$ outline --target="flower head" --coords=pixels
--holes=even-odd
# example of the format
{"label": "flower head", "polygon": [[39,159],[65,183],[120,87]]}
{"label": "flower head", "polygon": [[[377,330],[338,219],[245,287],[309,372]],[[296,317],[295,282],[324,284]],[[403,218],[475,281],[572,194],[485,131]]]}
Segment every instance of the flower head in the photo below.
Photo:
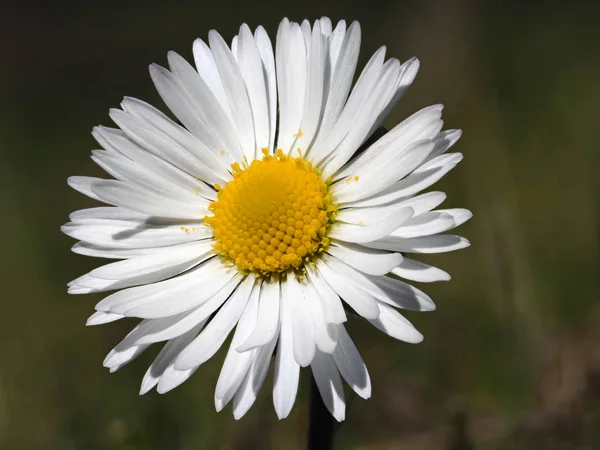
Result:
{"label": "flower head", "polygon": [[465,209],[436,209],[447,197],[441,191],[418,194],[441,178],[463,158],[460,153],[445,153],[461,136],[458,130],[442,131],[441,104],[417,112],[357,154],[416,76],[419,60],[385,60],[385,47],[376,51],[351,89],[360,47],[360,26],[340,21],[334,29],[326,17],[311,24],[281,21],[274,54],[267,32],[259,26],[254,33],[244,24],[230,46],[214,31],[209,32],[209,45],[198,39],[193,46],[196,69],[174,52],[168,54],[169,70],[152,64],[149,71],[160,95],[181,125],[142,101],[125,97],[121,108],[109,113],[119,128],[96,127],[92,133],[104,150],[93,151],[93,160],[115,179],[71,177],[68,184],[90,197],[110,205],[74,212],[62,231],[80,241],[72,248],[75,253],[119,260],[100,267],[68,284],[70,294],[116,291],[99,302],[87,325],[97,325],[132,316],[143,320],[109,353],[103,364],[113,372],[128,363],[153,343],[166,342],[142,380],[141,394],[155,387],[163,394],[182,383],[218,351],[232,330],[234,334],[215,389],[215,404],[218,411],[233,399],[235,418],[242,417],[255,401],[275,351],[274,406],[279,418],[288,416],[296,396],[300,367],[310,366],[326,406],[337,420],[344,420],[345,406],[341,377],[362,397],[369,398],[371,389],[367,368],[343,325],[350,310],[391,336],[415,344],[423,337],[396,309],[434,310],[433,300],[401,279],[428,282],[450,279],[448,273],[405,256],[409,253],[437,253],[467,247],[466,239],[444,233],[471,218]]}

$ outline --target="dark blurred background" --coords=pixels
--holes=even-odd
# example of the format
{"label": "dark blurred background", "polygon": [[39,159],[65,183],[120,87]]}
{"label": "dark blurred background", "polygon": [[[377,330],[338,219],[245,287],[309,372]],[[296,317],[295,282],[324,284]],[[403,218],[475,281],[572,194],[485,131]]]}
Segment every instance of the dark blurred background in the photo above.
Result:
{"label": "dark blurred background", "polygon": [[423,106],[444,102],[446,126],[465,130],[457,148],[466,159],[434,188],[449,192],[445,207],[468,207],[476,216],[460,230],[473,244],[460,252],[422,258],[451,272],[453,281],[423,286],[439,305],[436,313],[407,315],[426,336],[420,346],[398,343],[368,325],[351,321],[349,328],[369,368],[373,384],[373,397],[366,402],[348,392],[348,418],[335,435],[337,449],[469,450],[474,449],[600,449],[600,329],[599,260],[600,56],[599,2],[554,1],[398,0],[316,0],[269,2],[150,1],[143,3],[110,0],[102,2],[51,2],[3,4],[0,8],[0,208],[2,307],[0,313],[0,449],[151,449],[301,449],[306,445],[308,372],[303,372],[299,397],[289,419],[279,422],[272,408],[270,375],[254,408],[237,423],[229,408],[217,415],[212,396],[225,352],[221,351],[185,384],[169,394],[138,396],[139,382],[156,351],[151,351],[113,376],[101,366],[104,356],[132,326],[132,321],[85,329],[84,322],[101,295],[67,296],[65,283],[98,265],[100,261],[69,253],[72,240],[58,231],[71,211],[94,204],[66,186],[69,175],[102,175],[88,156],[97,145],[89,133],[95,124],[111,125],[107,113],[126,95],[141,98],[164,109],[147,73],[148,63],[165,64],[168,49],[192,59],[192,41],[215,27],[229,40],[242,22],[265,26],[273,40],[282,16],[298,21],[327,15],[333,19],[360,20],[363,29],[362,64],[380,45],[388,45],[388,55],[404,60],[414,55],[421,59],[420,76],[386,123],[391,126]]}

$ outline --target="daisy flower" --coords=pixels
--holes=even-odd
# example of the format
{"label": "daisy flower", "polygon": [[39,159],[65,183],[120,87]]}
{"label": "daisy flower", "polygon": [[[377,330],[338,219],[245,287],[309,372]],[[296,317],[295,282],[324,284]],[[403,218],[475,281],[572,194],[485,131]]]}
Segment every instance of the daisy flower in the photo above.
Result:
{"label": "daisy flower", "polygon": [[208,44],[198,38],[192,45],[196,69],[175,52],[168,53],[168,69],[152,64],[149,73],[161,97],[178,122],[141,100],[127,98],[109,115],[119,128],[96,127],[92,134],[103,149],[92,151],[92,159],[113,178],[71,177],[67,183],[79,192],[108,205],[74,212],[62,231],[80,241],[72,248],[75,253],[116,260],[70,282],[70,294],[116,291],[99,302],[87,325],[98,325],[129,317],[143,319],[103,360],[112,373],[127,364],[154,343],[165,343],[142,380],[141,394],[155,388],[162,394],[183,383],[233,335],[214,391],[217,411],[233,400],[234,418],[241,418],[253,404],[274,356],[273,404],[279,418],[287,417],[295,401],[301,367],[310,367],[326,407],[339,422],[346,416],[342,377],[360,397],[368,398],[372,392],[367,368],[344,326],[351,311],[393,338],[417,344],[423,337],[397,309],[432,311],[436,306],[425,293],[402,280],[430,282],[450,279],[446,272],[405,256],[410,254],[447,252],[468,246],[468,240],[445,232],[468,220],[472,213],[463,209],[436,209],[447,196],[441,192],[419,193],[440,179],[462,159],[461,153],[445,153],[460,138],[460,130],[442,131],[441,104],[417,112],[357,154],[416,77],[419,60],[385,59],[385,46],[374,52],[352,88],[361,40],[360,24],[340,22],[334,27],[327,17],[312,23],[280,22],[274,50],[266,30],[243,25],[229,46],[215,30],[209,33]]}

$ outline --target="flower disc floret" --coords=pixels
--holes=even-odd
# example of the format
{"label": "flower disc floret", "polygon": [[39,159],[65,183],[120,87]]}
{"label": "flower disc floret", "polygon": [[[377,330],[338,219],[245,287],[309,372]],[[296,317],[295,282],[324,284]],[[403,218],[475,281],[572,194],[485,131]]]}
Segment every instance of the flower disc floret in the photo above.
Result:
{"label": "flower disc floret", "polygon": [[337,210],[328,191],[328,184],[310,162],[302,157],[290,157],[279,150],[271,156],[267,149],[263,149],[263,158],[255,160],[244,170],[237,163],[232,165],[233,179],[222,188],[218,186],[217,200],[210,204],[209,209],[214,215],[205,217],[205,222],[212,227],[216,241],[214,248],[220,254],[230,259],[242,273],[253,272],[262,276],[298,269],[314,255],[324,250],[330,244],[327,235]]}

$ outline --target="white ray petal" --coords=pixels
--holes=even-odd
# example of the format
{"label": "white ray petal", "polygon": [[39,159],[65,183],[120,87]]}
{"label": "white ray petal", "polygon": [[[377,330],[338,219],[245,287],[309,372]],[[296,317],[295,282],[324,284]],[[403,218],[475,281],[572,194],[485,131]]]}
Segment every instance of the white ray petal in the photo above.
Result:
{"label": "white ray petal", "polygon": [[413,216],[414,210],[409,207],[405,207],[380,221],[380,222],[368,225],[356,225],[339,222],[335,222],[330,231],[329,237],[342,241],[356,243],[367,243],[388,236],[391,232]]}
{"label": "white ray petal", "polygon": [[277,141],[277,147],[287,153],[290,152],[301,127],[304,107],[304,99],[306,94],[307,76],[307,55],[302,32],[299,25],[284,19],[280,24],[277,35],[276,52],[276,67],[279,104],[279,131]]}
{"label": "white ray petal", "polygon": [[441,253],[448,252],[468,247],[470,243],[466,238],[454,235],[443,234],[407,239],[396,237],[388,237],[364,244],[369,247],[393,251],[412,253]]}
{"label": "white ray petal", "polygon": [[321,119],[323,98],[325,69],[325,60],[326,54],[325,50],[326,42],[326,38],[322,35],[320,22],[318,19],[314,24],[310,38],[310,45],[308,53],[307,67],[308,71],[306,92],[302,123],[301,125],[302,133],[299,133],[296,142],[295,147],[300,149],[305,153],[309,148],[316,134]]}
{"label": "white ray petal", "polygon": [[255,155],[255,139],[252,112],[248,95],[240,69],[229,48],[218,32],[212,29],[209,33],[209,42],[224,88],[232,113],[237,131],[238,136],[244,156],[251,160]]}
{"label": "white ray petal", "polygon": [[317,351],[312,363],[311,368],[316,384],[326,407],[336,420],[340,422],[345,419],[345,402],[342,383],[339,372],[333,357],[331,355]]}
{"label": "white ray petal", "polygon": [[367,368],[358,351],[343,325],[339,327],[339,338],[338,345],[333,353],[334,360],[342,376],[357,394],[364,399],[368,399],[371,395],[371,383]]}
{"label": "white ray petal", "polygon": [[154,343],[174,338],[186,332],[192,328],[198,323],[203,322],[211,316],[230,296],[240,283],[243,277],[242,275],[235,276],[227,283],[213,296],[197,308],[178,314],[161,319],[161,325],[150,330],[137,339],[136,344]]}
{"label": "white ray petal", "polygon": [[145,374],[142,381],[139,395],[143,395],[149,391],[158,384],[160,380],[181,350],[186,347],[202,328],[205,323],[200,323],[186,333],[176,338],[171,340],[165,344]]}
{"label": "white ray petal", "polygon": [[243,77],[250,102],[254,126],[256,152],[254,157],[259,157],[262,148],[269,148],[270,128],[270,123],[268,106],[267,87],[266,81],[263,72],[263,64],[255,38],[247,25],[243,24],[240,28],[239,36],[238,55],[239,65],[242,77]]}
{"label": "white ray petal", "polygon": [[193,175],[198,176],[211,183],[219,182],[221,177],[215,176],[210,168],[187,151],[176,142],[172,137],[165,134],[154,126],[142,119],[119,109],[111,109],[109,113],[111,119],[115,122],[128,138],[138,145],[156,156]]}
{"label": "white ray petal", "polygon": [[307,271],[307,279],[313,286],[322,304],[324,317],[326,323],[340,324],[348,320],[345,313],[344,308],[339,296],[325,280],[319,272],[314,266],[308,263],[305,267]]}
{"label": "white ray petal", "polygon": [[133,98],[125,97],[121,105],[125,111],[143,120],[171,138],[184,149],[196,158],[211,171],[216,172],[223,180],[227,181],[231,179],[228,169],[231,160],[225,159],[217,149],[207,146],[187,130],[183,127],[173,121],[156,108],[140,100]]}
{"label": "white ray petal", "polygon": [[266,88],[268,104],[269,122],[269,149],[274,150],[274,146],[276,134],[277,106],[277,90],[276,81],[275,62],[272,44],[268,35],[261,25],[255,30],[255,39],[261,58],[263,65],[263,69],[265,73]]}
{"label": "white ray petal", "polygon": [[400,253],[393,253],[372,249],[356,244],[348,243],[344,243],[340,241],[333,241],[331,245],[327,249],[327,253],[339,259],[350,266],[362,272],[372,275],[384,275],[400,264],[403,258]]}
{"label": "white ray petal", "polygon": [[389,276],[375,276],[362,273],[345,264],[339,260],[324,254],[323,259],[331,268],[344,282],[349,290],[355,290],[354,287],[357,287],[364,291],[374,298],[399,308],[422,311],[430,311],[435,309],[435,305],[429,296],[415,287]]}
{"label": "white ray petal", "polygon": [[[212,237],[212,230],[201,223],[184,221],[180,223],[171,225],[162,225],[142,222],[113,220],[98,220],[96,221],[74,222],[63,225],[61,229],[64,233],[89,245],[108,250],[117,250],[152,249],[195,241]],[[147,254],[142,252],[138,254],[134,253],[126,257]]]}
{"label": "white ray petal", "polygon": [[279,322],[280,294],[280,287],[279,280],[265,280],[260,287],[260,296],[258,318],[256,325],[253,331],[244,343],[236,348],[238,351],[243,352],[259,346],[263,346],[272,340],[277,331]]}
{"label": "white ray petal", "polygon": [[254,276],[250,275],[242,282],[223,306],[209,322],[202,332],[183,350],[176,360],[175,365],[175,370],[188,370],[202,364],[213,356],[221,346],[241,316],[249,299],[254,283]]}
{"label": "white ray petal", "polygon": [[70,293],[84,293],[99,292],[155,282],[163,280],[179,274],[187,270],[211,256],[210,251],[213,241],[201,241],[181,246],[158,249],[150,254],[135,257],[103,266],[68,283]]}
{"label": "white ray petal", "polygon": [[455,227],[455,223],[452,215],[443,213],[438,211],[431,211],[412,218],[404,223],[390,234],[390,236],[404,238],[412,238],[432,235],[444,232]]}
{"label": "white ray petal", "polygon": [[398,61],[394,59],[390,59],[383,65],[380,78],[372,91],[360,104],[358,112],[354,117],[352,125],[347,134],[342,141],[324,164],[322,176],[326,178],[333,175],[336,172],[348,161],[364,141],[368,138],[368,134],[376,119],[378,114],[389,102],[395,91],[395,86],[400,76],[400,65]]}
{"label": "white ray petal", "polygon": [[433,266],[420,262],[405,257],[398,267],[393,269],[392,273],[402,278],[414,281],[422,282],[449,281],[451,276],[446,272]]}
{"label": "white ray petal", "polygon": [[353,206],[371,206],[380,205],[411,196],[427,188],[436,182],[457,165],[464,157],[459,153],[443,154],[426,162],[415,170],[413,173],[384,190],[368,198],[362,199],[358,201],[350,203]]}
{"label": "white ray petal", "polygon": [[[326,281],[344,301],[350,305],[357,313],[363,317],[370,319],[375,319],[379,313],[375,299],[365,291],[359,289],[355,289],[345,278],[334,271],[325,261],[321,259],[317,263],[317,267],[320,273]],[[330,261],[336,258],[329,258]]]}
{"label": "white ray petal", "polygon": [[280,334],[277,346],[277,354],[275,363],[273,389],[273,404],[279,420],[286,418],[289,414],[295,402],[298,386],[300,367],[294,358],[294,349],[292,323],[292,313],[289,296],[283,295],[281,299],[281,325]]}
{"label": "white ray petal", "polygon": [[370,136],[382,123],[395,106],[401,97],[412,84],[418,72],[420,66],[420,62],[415,56],[402,64],[400,70],[401,70],[401,74],[395,94],[389,103],[379,115],[369,134]]}
{"label": "white ray petal", "polygon": [[311,362],[315,352],[314,329],[313,324],[307,302],[312,301],[305,296],[305,293],[295,276],[289,274],[282,286],[283,291],[282,296],[288,297],[291,313],[293,336],[293,352],[296,362],[302,367],[307,367]]}
{"label": "white ray petal", "polygon": [[248,371],[243,381],[234,397],[233,408],[234,419],[238,420],[243,417],[253,404],[263,383],[266,376],[275,345],[276,345],[279,331],[279,324],[271,341],[256,350],[256,354]]}
{"label": "white ray petal", "polygon": [[91,326],[109,323],[124,318],[124,316],[122,315],[100,311],[96,311],[87,319],[86,326]]}
{"label": "white ray petal", "polygon": [[72,188],[81,193],[95,200],[102,201],[91,189],[92,184],[99,181],[106,181],[99,178],[94,177],[78,176],[70,176],[67,180],[68,185]]}
{"label": "white ray petal", "polygon": [[422,342],[423,338],[422,334],[416,330],[412,324],[393,308],[383,303],[378,302],[380,313],[378,319],[369,320],[374,326],[395,339],[410,343],[418,343]]}
{"label": "white ray petal", "polygon": [[[345,110],[346,100],[350,91],[359,54],[361,37],[361,31],[359,23],[354,21],[345,33],[345,23],[334,30],[335,47],[330,47],[330,66],[332,71],[331,80],[329,85],[327,98],[323,110],[323,116],[318,137],[308,156],[313,163],[318,163],[334,149],[348,131],[345,121],[341,120],[342,111]],[[349,99],[347,116],[351,116],[354,110]],[[341,44],[338,44],[340,38],[344,38]],[[338,51],[337,45],[342,45]],[[337,50],[338,57],[334,58]]]}
{"label": "white ray petal", "polygon": [[338,325],[333,323],[327,323],[324,316],[324,306],[319,296],[312,283],[308,281],[304,281],[301,286],[305,292],[306,303],[312,319],[314,334],[314,340],[317,347],[322,352],[331,354],[334,350],[337,344],[338,338]]}
{"label": "white ray petal", "polygon": [[232,113],[225,92],[222,81],[217,68],[212,52],[203,40],[198,38],[193,42],[193,51],[196,68],[200,76],[212,92],[220,106],[227,115],[232,123],[234,123]]}
{"label": "white ray petal", "polygon": [[252,292],[243,314],[238,322],[232,341],[222,367],[217,383],[215,391],[215,406],[218,412],[231,400],[237,391],[254,359],[257,351],[256,349],[245,352],[238,352],[235,348],[245,341],[255,327],[258,313],[259,293],[260,284],[255,281],[255,287]]}
{"label": "white ray petal", "polygon": [[200,197],[197,197],[197,204],[180,201],[167,198],[136,186],[113,180],[104,180],[100,181],[95,181],[92,185],[93,192],[103,201],[109,204],[126,208],[145,214],[183,219],[202,219],[208,212],[206,201],[202,201]]}
{"label": "white ray petal", "polygon": [[462,135],[462,130],[446,130],[441,132],[436,136],[435,141],[436,144],[434,149],[429,156],[427,161],[431,160],[444,153],[458,141]]}
{"label": "white ray petal", "polygon": [[332,187],[332,193],[339,202],[347,203],[359,200],[376,194],[391,186],[410,173],[423,163],[435,146],[432,140],[419,140],[408,145],[385,160],[378,159],[378,165],[365,165],[363,170],[359,171],[353,176],[335,183]]}
{"label": "white ray petal", "polygon": [[[118,280],[133,277],[138,277],[150,274],[154,272],[183,264],[195,264],[195,261],[199,259],[211,251],[214,242],[211,240],[188,243],[182,246],[172,247],[168,247],[151,255],[132,258],[102,266],[90,272],[90,276],[111,280]],[[180,272],[186,270],[181,268]]]}
{"label": "white ray petal", "polygon": [[[218,152],[222,156],[224,160],[230,160],[230,155],[226,152],[221,152],[221,150],[228,150],[233,156],[238,148],[227,149],[224,142],[217,133],[207,125],[203,117],[204,112],[181,78],[162,67],[154,64],[150,66],[150,75],[160,96],[172,112],[193,135],[208,148],[213,152]],[[209,89],[205,89],[202,97],[213,100],[207,106],[219,112],[219,105],[212,94]],[[224,116],[219,113],[213,117],[221,124]],[[198,84],[202,85],[201,80]]]}
{"label": "white ray petal", "polygon": [[368,173],[372,170],[375,170],[384,163],[394,157],[397,153],[405,151],[410,144],[417,141],[426,139],[433,140],[437,135],[442,125],[441,116],[443,105],[433,105],[419,111],[403,121],[379,139],[355,159],[349,163],[333,177],[335,180],[347,177],[350,177],[362,172]]}
{"label": "white ray petal", "polygon": [[234,269],[226,269],[218,258],[213,258],[184,274],[168,280],[147,285],[130,288],[114,293],[97,304],[96,309],[134,317],[151,318],[160,318],[186,311],[200,305],[209,299],[227,284],[237,273]]}

